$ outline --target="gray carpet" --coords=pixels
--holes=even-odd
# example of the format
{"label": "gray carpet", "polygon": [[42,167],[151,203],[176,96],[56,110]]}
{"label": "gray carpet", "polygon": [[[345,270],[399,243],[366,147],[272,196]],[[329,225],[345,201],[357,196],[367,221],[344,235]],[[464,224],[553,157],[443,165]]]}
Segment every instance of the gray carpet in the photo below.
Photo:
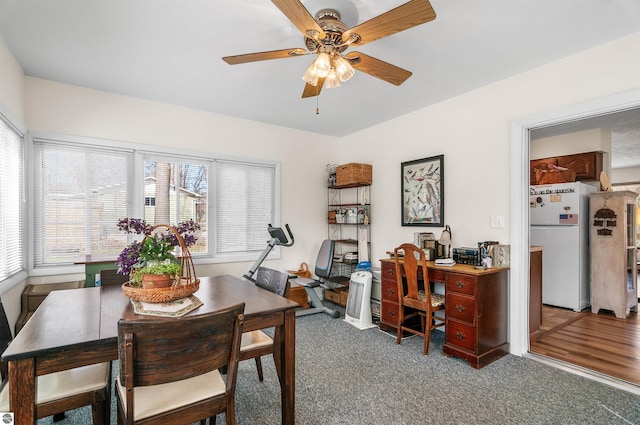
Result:
{"label": "gray carpet", "polygon": [[[640,397],[554,368],[529,359],[509,355],[477,371],[462,360],[442,355],[443,333],[433,332],[429,356],[422,356],[422,338],[414,337],[403,340],[401,345],[395,345],[395,338],[375,329],[361,331],[339,319],[322,314],[297,318],[296,370],[296,423],[302,425],[366,424],[371,425],[454,424],[597,424],[617,425],[640,424]],[[238,425],[280,424],[279,386],[272,358],[263,358],[266,381],[259,383],[253,361],[243,362],[239,370],[236,399]],[[67,419],[57,424],[90,424],[90,409],[84,408],[67,413]],[[50,417],[37,422],[42,425],[54,423]],[[225,424],[224,415],[219,416],[217,424]],[[112,423],[116,423],[113,412]]]}

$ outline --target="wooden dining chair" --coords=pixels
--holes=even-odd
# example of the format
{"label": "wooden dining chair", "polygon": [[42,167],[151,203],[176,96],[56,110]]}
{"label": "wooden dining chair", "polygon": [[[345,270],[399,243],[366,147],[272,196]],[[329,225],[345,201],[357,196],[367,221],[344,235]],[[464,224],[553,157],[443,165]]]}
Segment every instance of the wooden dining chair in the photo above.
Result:
{"label": "wooden dining chair", "polygon": [[129,275],[122,275],[117,273],[117,270],[110,270],[105,269],[100,271],[101,283],[102,286],[116,285],[120,286],[125,283],[129,280]]}
{"label": "wooden dining chair", "polygon": [[[445,310],[445,296],[431,292],[430,287],[425,252],[412,244],[403,244],[394,250],[394,255],[398,288],[399,306],[396,343],[400,344],[404,331],[424,337],[423,355],[428,355],[431,330],[444,325],[445,319],[436,315],[436,311]],[[416,329],[407,322],[416,316],[420,317],[420,330]]]}
{"label": "wooden dining chair", "polygon": [[[235,425],[235,393],[241,334],[244,320],[244,303],[221,310],[199,315],[176,318],[143,318],[130,320],[122,319],[118,322],[118,346],[120,365],[120,372],[116,382],[116,392],[118,416],[118,424],[146,424],[153,425],[205,423],[207,418],[211,418],[211,423],[215,423],[216,415],[224,412],[227,425]],[[218,370],[224,366],[228,366],[226,380]]]}
{"label": "wooden dining chair", "polygon": [[[64,417],[64,412],[88,405],[92,406],[92,419],[94,425],[107,425],[110,421],[111,397],[111,362],[105,362],[39,376],[37,378],[36,415],[38,419],[54,415],[57,418]],[[8,371],[7,363],[3,361],[0,364],[0,371],[2,378],[0,397],[0,412],[10,412],[9,396]],[[11,331],[4,308],[0,301],[0,353],[5,351],[12,339]]]}
{"label": "wooden dining chair", "polygon": [[[273,354],[274,350],[274,339],[261,330],[255,330],[243,333],[242,337],[240,355],[240,361],[252,359],[255,359],[259,382],[264,380],[261,356]],[[262,288],[281,296],[287,297],[290,288],[290,284],[288,278],[288,274],[272,269],[264,267],[259,267],[253,280],[256,285]],[[280,378],[280,372],[278,362],[276,362],[276,368]],[[276,338],[278,330],[276,329]]]}

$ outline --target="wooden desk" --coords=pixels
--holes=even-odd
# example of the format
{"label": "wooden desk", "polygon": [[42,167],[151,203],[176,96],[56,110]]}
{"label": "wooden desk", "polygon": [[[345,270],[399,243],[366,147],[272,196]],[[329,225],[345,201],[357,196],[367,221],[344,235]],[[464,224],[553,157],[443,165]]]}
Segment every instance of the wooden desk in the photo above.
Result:
{"label": "wooden desk", "polygon": [[[507,340],[508,318],[508,268],[476,269],[471,265],[438,266],[433,262],[428,262],[429,282],[444,283],[445,289],[445,341],[443,353],[465,359],[475,368],[480,368],[508,353],[509,345]],[[396,330],[399,305],[395,264],[393,259],[382,259],[381,264],[381,328],[392,331]]]}
{"label": "wooden desk", "polygon": [[74,264],[85,264],[85,287],[95,287],[95,282],[96,274],[103,270],[113,270],[117,269],[117,265],[113,255],[105,256],[86,255],[77,259]]}
{"label": "wooden desk", "polygon": [[[15,419],[17,425],[36,424],[35,413],[36,376],[71,368],[117,359],[117,323],[120,318],[158,318],[151,316],[135,315],[131,304],[118,285],[51,292],[25,326],[2,355],[3,360],[8,361],[10,388],[11,411],[16,412]],[[205,304],[189,314],[200,314],[221,309],[245,301],[245,331],[274,327],[279,327],[280,340],[275,342],[274,356],[282,371],[281,394],[282,424],[295,424],[295,310],[298,304],[256,286],[252,283],[232,276],[201,277],[200,289],[194,294]],[[165,320],[180,320],[169,318]]]}

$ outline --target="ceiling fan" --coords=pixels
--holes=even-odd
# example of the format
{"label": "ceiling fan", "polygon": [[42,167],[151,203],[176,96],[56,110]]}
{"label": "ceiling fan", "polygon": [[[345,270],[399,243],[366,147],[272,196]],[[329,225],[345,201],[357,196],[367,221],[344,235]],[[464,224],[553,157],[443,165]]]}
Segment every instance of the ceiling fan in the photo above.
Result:
{"label": "ceiling fan", "polygon": [[258,61],[316,54],[317,57],[303,76],[306,83],[302,94],[303,98],[319,95],[324,85],[328,88],[339,87],[340,83],[348,80],[354,73],[354,68],[395,85],[400,85],[411,76],[412,72],[359,52],[342,53],[352,46],[359,46],[430,21],[435,19],[436,15],[428,0],[411,0],[391,10],[349,29],[341,20],[339,12],[333,9],[322,9],[313,17],[299,0],[271,0],[303,34],[306,48],[293,48],[223,57],[224,61],[232,65]]}

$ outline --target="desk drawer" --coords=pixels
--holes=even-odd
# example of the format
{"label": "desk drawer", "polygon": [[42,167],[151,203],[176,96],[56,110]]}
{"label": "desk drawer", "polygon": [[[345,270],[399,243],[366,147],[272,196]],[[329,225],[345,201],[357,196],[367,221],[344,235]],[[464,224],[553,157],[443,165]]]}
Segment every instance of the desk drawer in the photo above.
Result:
{"label": "desk drawer", "polygon": [[475,296],[477,279],[475,276],[466,275],[457,273],[448,273],[446,277],[446,289],[447,293],[452,292]]}
{"label": "desk drawer", "polygon": [[394,281],[382,280],[381,283],[381,298],[384,300],[389,300],[394,302],[398,302],[398,298],[397,289],[398,288],[397,283],[394,279]]}
{"label": "desk drawer", "polygon": [[381,272],[381,280],[396,281],[396,273],[395,264],[393,263],[384,262],[382,263]]}
{"label": "desk drawer", "polygon": [[448,344],[453,345],[472,352],[476,352],[476,327],[468,325],[452,320],[446,320],[446,340]]}
{"label": "desk drawer", "polygon": [[446,296],[445,310],[446,308],[446,317],[466,322],[470,324],[475,324],[475,312],[476,304],[474,299],[469,297],[451,293]]}
{"label": "desk drawer", "polygon": [[386,300],[381,303],[381,321],[388,325],[393,327],[397,327],[398,321],[399,310],[399,306],[397,302],[393,302]]}
{"label": "desk drawer", "polygon": [[428,270],[429,276],[429,280],[432,282],[440,282],[444,283],[445,282],[447,273],[441,270],[434,269],[430,269]]}

